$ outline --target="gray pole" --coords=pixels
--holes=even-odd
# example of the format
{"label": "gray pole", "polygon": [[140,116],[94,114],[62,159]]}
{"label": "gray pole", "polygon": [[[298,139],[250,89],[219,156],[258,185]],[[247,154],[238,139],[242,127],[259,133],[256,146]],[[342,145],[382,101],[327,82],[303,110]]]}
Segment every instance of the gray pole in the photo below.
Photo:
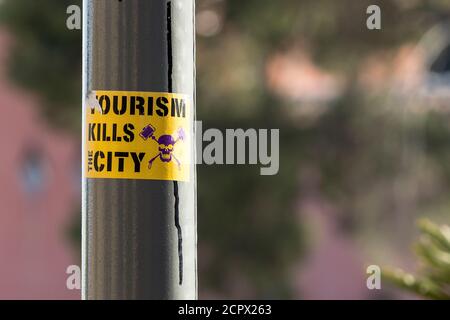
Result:
{"label": "gray pole", "polygon": [[[82,249],[83,299],[197,299],[196,248],[196,186],[194,121],[195,117],[194,34],[194,0],[83,0],[83,94],[85,98],[83,109],[83,232]],[[86,176],[87,156],[86,144],[88,139],[86,115],[90,112],[86,100],[90,93],[98,90],[111,91],[159,93],[163,92],[184,94],[190,96],[192,110],[189,114],[190,128],[187,134],[192,136],[189,140],[189,181],[176,181],[143,179],[93,178]]]}

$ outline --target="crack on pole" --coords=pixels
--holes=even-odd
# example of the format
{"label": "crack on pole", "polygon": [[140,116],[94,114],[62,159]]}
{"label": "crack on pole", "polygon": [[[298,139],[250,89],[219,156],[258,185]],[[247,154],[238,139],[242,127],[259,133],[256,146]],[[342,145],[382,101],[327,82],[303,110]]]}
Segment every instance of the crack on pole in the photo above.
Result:
{"label": "crack on pole", "polygon": [[171,23],[172,17],[172,4],[170,0],[167,4],[167,44],[168,50],[167,54],[168,58],[168,86],[169,92],[172,92],[173,88],[173,82],[172,78],[173,74],[173,60],[172,53],[173,55],[172,48],[172,21]]}
{"label": "crack on pole", "polygon": [[182,229],[180,224],[179,213],[179,196],[178,185],[178,181],[173,181],[174,186],[175,208],[174,207],[175,215],[175,225],[177,230],[178,238],[178,247],[179,269],[179,285],[182,285],[183,281],[183,255],[182,240],[183,242],[182,235]]}
{"label": "crack on pole", "polygon": [[[177,230],[178,242],[178,248],[179,270],[179,285],[182,285],[183,281],[183,264],[182,229],[180,224],[179,201],[179,196],[178,181],[173,181],[174,189],[174,199],[175,197],[174,214],[175,226]],[[167,4],[167,42],[168,70],[168,91],[172,92],[173,88],[173,84],[172,75],[173,71],[172,42],[172,13],[171,0]]]}

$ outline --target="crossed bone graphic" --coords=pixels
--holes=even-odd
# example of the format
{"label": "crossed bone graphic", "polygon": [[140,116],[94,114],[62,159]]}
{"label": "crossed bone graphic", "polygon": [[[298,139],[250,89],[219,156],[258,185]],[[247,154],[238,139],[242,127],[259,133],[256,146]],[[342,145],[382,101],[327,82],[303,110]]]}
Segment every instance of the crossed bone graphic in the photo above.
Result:
{"label": "crossed bone graphic", "polygon": [[175,146],[178,141],[184,141],[186,136],[184,130],[180,127],[177,131],[177,137],[176,139],[171,135],[166,134],[162,135],[158,138],[155,137],[155,133],[156,131],[155,127],[149,124],[141,131],[140,135],[144,140],[148,140],[150,138],[158,144],[158,154],[149,161],[148,168],[151,169],[154,161],[159,158],[162,162],[167,163],[171,162],[173,160],[177,163],[179,171],[181,168],[181,162],[177,158],[173,152]]}

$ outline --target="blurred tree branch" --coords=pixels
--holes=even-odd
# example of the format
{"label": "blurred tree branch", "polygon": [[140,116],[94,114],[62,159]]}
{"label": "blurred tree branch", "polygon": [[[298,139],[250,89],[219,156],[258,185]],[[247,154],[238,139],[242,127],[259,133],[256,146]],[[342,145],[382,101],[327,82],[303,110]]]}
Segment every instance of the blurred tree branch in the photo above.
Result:
{"label": "blurred tree branch", "polygon": [[383,271],[383,277],[390,282],[402,288],[426,298],[450,300],[450,227],[446,225],[439,226],[426,219],[418,221],[418,224],[421,234],[418,242],[415,247],[416,253],[421,264],[421,270],[419,274],[415,275],[406,272],[400,269],[386,268]]}

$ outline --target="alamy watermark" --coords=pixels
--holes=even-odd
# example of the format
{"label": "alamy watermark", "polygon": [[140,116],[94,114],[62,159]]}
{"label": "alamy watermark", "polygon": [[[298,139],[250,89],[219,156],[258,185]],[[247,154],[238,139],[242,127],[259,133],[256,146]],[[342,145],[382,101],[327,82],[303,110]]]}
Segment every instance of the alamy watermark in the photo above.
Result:
{"label": "alamy watermark", "polygon": [[70,5],[69,7],[68,5],[66,12],[68,16],[67,20],[66,21],[66,27],[70,30],[81,30],[82,22],[82,12],[80,6],[76,5]]}
{"label": "alamy watermark", "polygon": [[[68,16],[66,20],[66,27],[70,30],[81,30],[82,24],[82,12],[80,6],[76,5],[71,5],[67,7],[66,12]],[[366,21],[366,25],[367,29],[372,30],[381,30],[381,8],[377,5],[369,5],[366,10],[366,14],[369,15]]]}
{"label": "alamy watermark", "polygon": [[[246,164],[253,165],[261,164],[260,175],[276,175],[279,170],[279,129],[231,129],[220,130],[215,128],[209,128],[203,132],[203,126],[201,121],[196,121],[196,136],[197,164],[214,165],[231,165],[235,164],[242,165]],[[270,137],[270,151],[269,148],[269,135]]]}
{"label": "alamy watermark", "polygon": [[[68,290],[81,290],[81,270],[79,266],[75,265],[71,265],[66,268],[66,273],[68,276],[66,280],[66,286]],[[369,276],[368,276],[366,281],[366,285],[369,290],[381,290],[381,268],[377,265],[371,265],[367,267],[366,272]]]}
{"label": "alamy watermark", "polygon": [[68,276],[66,280],[66,286],[68,290],[81,290],[81,270],[79,266],[75,265],[71,265],[67,267],[66,272]]}
{"label": "alamy watermark", "polygon": [[367,8],[366,12],[369,16],[366,21],[366,23],[367,29],[372,30],[381,30],[381,8],[377,5],[371,5]]}
{"label": "alamy watermark", "polygon": [[377,265],[371,265],[367,267],[366,272],[369,275],[366,282],[366,285],[369,290],[381,290],[381,268]]}
{"label": "alamy watermark", "polygon": [[[222,131],[216,128],[209,128],[203,132],[203,124],[200,120],[195,122],[196,152],[196,164],[201,165],[232,165],[236,164],[241,165],[261,165],[260,172],[261,175],[276,175],[279,171],[280,129],[255,129],[251,128],[245,129],[240,128],[236,129],[226,129]],[[96,110],[100,113],[104,113],[102,105],[91,91],[86,97],[86,106],[92,110]],[[165,142],[173,147],[175,139],[170,136],[170,142]],[[90,136],[95,137],[93,124],[90,128]],[[96,162],[100,157],[92,157],[94,167],[98,165]],[[184,132],[178,135],[184,136]],[[145,134],[145,127],[142,134]],[[154,132],[153,128],[150,132]]]}

